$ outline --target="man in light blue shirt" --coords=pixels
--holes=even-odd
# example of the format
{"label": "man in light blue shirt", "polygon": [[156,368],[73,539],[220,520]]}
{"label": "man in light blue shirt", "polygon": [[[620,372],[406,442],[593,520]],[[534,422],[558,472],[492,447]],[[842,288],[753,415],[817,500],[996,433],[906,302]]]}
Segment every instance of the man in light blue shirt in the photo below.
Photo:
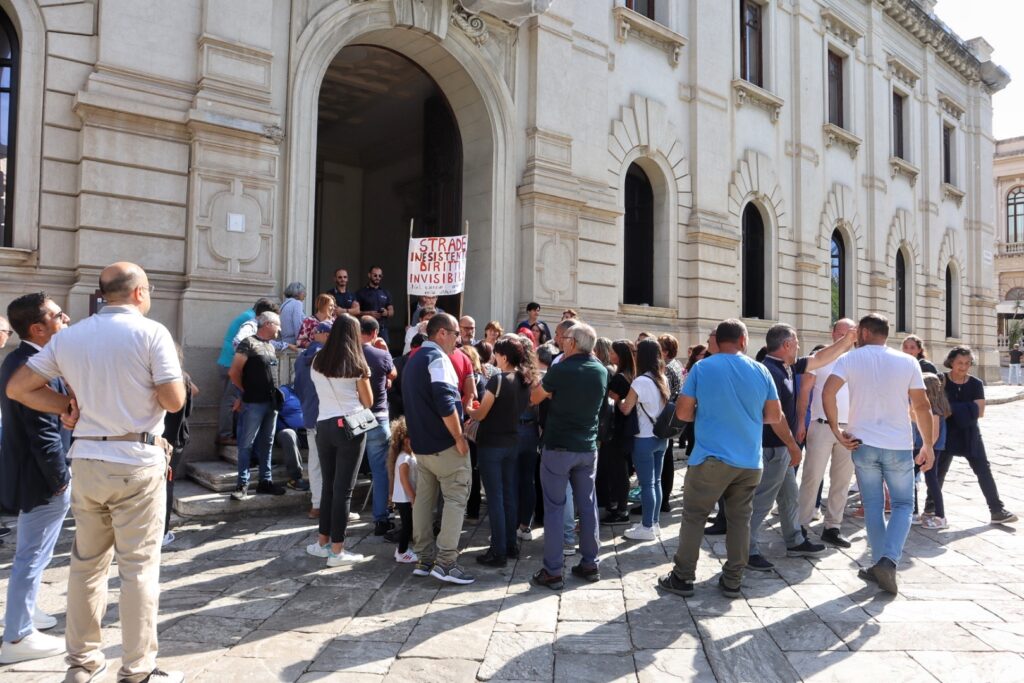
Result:
{"label": "man in light blue shirt", "polygon": [[753,496],[761,477],[762,426],[783,419],[776,386],[766,368],[745,355],[748,337],[745,324],[732,318],[719,324],[716,331],[719,353],[700,361],[691,369],[676,406],[676,418],[695,422],[695,446],[690,457],[684,483],[684,504],[678,549],[675,555],[673,570],[658,580],[658,585],[666,591],[687,597],[694,595],[693,581],[706,519],[720,496],[724,498],[727,522],[727,559],[718,583],[724,595],[731,598],[739,597],[743,570],[747,562]]}

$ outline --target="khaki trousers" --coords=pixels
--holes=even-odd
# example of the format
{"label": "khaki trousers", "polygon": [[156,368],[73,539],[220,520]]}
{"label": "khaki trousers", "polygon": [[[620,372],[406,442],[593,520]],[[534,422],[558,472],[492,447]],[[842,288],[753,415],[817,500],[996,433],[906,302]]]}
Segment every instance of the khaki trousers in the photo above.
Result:
{"label": "khaki trousers", "polygon": [[707,517],[720,497],[725,498],[727,560],[723,567],[725,582],[731,587],[739,587],[748,558],[751,513],[754,495],[761,478],[761,470],[736,468],[710,456],[698,465],[688,467],[685,475],[683,493],[683,509],[678,548],[674,558],[674,573],[679,580],[693,581]]}
{"label": "khaki trousers", "polygon": [[[417,454],[417,471],[416,498],[413,507],[413,550],[423,562],[434,562],[449,567],[457,562],[459,541],[472,478],[469,457],[461,455],[454,446],[436,454]],[[439,490],[444,503],[442,514],[440,534],[435,538],[433,532],[434,515]]]}
{"label": "khaki trousers", "polygon": [[101,647],[101,619],[107,607],[107,577],[112,558],[116,556],[121,584],[119,610],[123,641],[122,665],[117,676],[118,680],[134,683],[143,679],[156,667],[159,588],[159,569],[166,502],[165,464],[141,467],[87,459],[74,459],[72,463],[73,481],[70,506],[77,526],[71,554],[66,630],[67,664],[94,672],[105,662]]}
{"label": "khaki trousers", "polygon": [[822,483],[826,467],[831,459],[830,474],[830,484],[824,520],[825,529],[840,528],[842,522],[850,485],[854,472],[854,468],[851,453],[838,442],[828,425],[812,421],[808,428],[804,460],[801,469],[802,476],[799,494],[798,518],[800,526],[808,526],[812,521],[817,495],[818,488]]}

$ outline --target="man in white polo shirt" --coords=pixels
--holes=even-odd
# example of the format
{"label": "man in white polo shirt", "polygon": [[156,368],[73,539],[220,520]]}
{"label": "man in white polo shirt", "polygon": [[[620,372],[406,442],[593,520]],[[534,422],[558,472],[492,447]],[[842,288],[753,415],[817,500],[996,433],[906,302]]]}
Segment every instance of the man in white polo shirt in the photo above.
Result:
{"label": "man in white polo shirt", "polygon": [[[99,312],[59,333],[15,374],[7,388],[8,397],[39,411],[64,415],[66,424],[74,422],[75,441],[69,453],[74,481],[70,505],[76,521],[76,533],[71,555],[66,632],[68,670],[66,682],[83,683],[98,679],[106,664],[101,648],[101,620],[106,602],[107,572],[115,554],[121,583],[119,607],[123,638],[123,659],[116,679],[130,683],[176,683],[184,678],[180,672],[164,672],[156,668],[160,554],[166,498],[165,477],[171,448],[161,437],[165,412],[181,410],[186,400],[182,372],[172,337],[163,325],[144,316],[150,310],[152,288],[142,267],[122,261],[102,270],[99,286],[108,304]],[[75,399],[52,390],[46,383],[62,375],[75,393]]]}
{"label": "man in white polo shirt", "polygon": [[[886,346],[889,329],[888,319],[878,314],[869,314],[859,321],[857,336],[858,348],[842,356],[836,363],[823,388],[822,399],[825,414],[836,440],[853,453],[852,457],[863,502],[868,539],[874,562],[872,567],[859,573],[860,578],[874,582],[889,593],[897,594],[896,570],[911,525],[914,477],[913,435],[908,403],[912,406],[924,443],[916,459],[923,472],[929,470],[934,462],[931,412],[919,364],[915,358]],[[849,386],[849,423],[845,431],[839,425],[837,393],[845,385]],[[885,520],[883,482],[888,488],[891,500],[891,514],[887,524]]]}
{"label": "man in white polo shirt", "polygon": [[[811,411],[809,425],[804,433],[804,420],[799,420],[796,438],[798,443],[806,441],[805,455],[799,492],[798,523],[803,529],[809,526],[813,518],[818,490],[822,483],[826,467],[830,466],[830,486],[821,538],[824,543],[841,548],[851,548],[851,542],[840,532],[850,484],[854,471],[850,452],[839,444],[828,425],[821,399],[822,389],[834,366],[834,362],[803,375],[796,412],[799,417],[805,415],[809,402]],[[839,426],[845,430],[848,420],[849,396],[848,387],[842,387],[837,394]],[[856,325],[852,319],[842,318],[832,326],[832,341],[840,340]]]}

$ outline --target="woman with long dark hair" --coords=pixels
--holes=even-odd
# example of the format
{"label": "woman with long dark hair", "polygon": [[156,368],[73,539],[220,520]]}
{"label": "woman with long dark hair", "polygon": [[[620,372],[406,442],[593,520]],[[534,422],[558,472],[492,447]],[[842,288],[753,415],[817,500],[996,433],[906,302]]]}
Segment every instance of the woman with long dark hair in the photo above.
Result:
{"label": "woman with long dark hair", "polygon": [[518,494],[517,479],[520,417],[528,406],[530,390],[535,378],[535,368],[531,353],[516,335],[504,335],[494,344],[493,359],[501,372],[488,380],[479,408],[467,410],[468,415],[479,422],[477,436],[478,458],[480,474],[487,497],[491,533],[489,550],[477,558],[477,562],[486,566],[504,567],[509,557],[518,557],[518,544],[516,538]]}
{"label": "woman with long dark hair", "polygon": [[[950,370],[945,375],[945,394],[952,412],[946,420],[947,429],[945,449],[937,465],[939,484],[941,488],[953,457],[958,455],[966,458],[978,481],[990,511],[992,525],[1018,521],[1017,516],[1005,509],[999,497],[998,490],[993,477],[978,424],[985,411],[984,383],[978,378],[969,374],[974,361],[973,351],[968,346],[955,346],[948,354],[943,365]],[[926,512],[932,511],[926,501]]]}
{"label": "woman with long dark hair", "polygon": [[660,533],[660,513],[662,493],[660,482],[667,440],[655,436],[653,430],[655,421],[669,400],[669,387],[665,376],[661,348],[656,339],[648,338],[638,342],[636,356],[636,376],[625,399],[620,402],[620,411],[627,416],[635,410],[639,411],[636,417],[638,430],[633,440],[632,458],[641,490],[642,522],[625,530],[624,537],[634,540],[655,540]]}
{"label": "woman with long dark hair", "polygon": [[631,340],[622,339],[612,342],[610,360],[616,369],[608,385],[608,398],[614,402],[616,408],[611,439],[605,443],[600,444],[596,478],[596,488],[599,504],[605,507],[607,513],[601,522],[605,524],[620,524],[629,522],[629,454],[632,444],[632,437],[625,434],[625,418],[618,409],[620,402],[626,397],[635,376],[635,345]]}
{"label": "woman with long dark hair", "polygon": [[928,359],[927,352],[923,341],[919,336],[911,334],[905,337],[901,345],[901,350],[905,353],[912,356],[917,359],[923,373],[928,372],[938,375],[939,372],[935,365]]}
{"label": "woman with long dark hair", "polygon": [[321,500],[318,542],[306,546],[309,554],[327,559],[327,565],[332,567],[363,560],[364,556],[347,551],[344,546],[352,494],[365,448],[366,434],[348,437],[342,418],[373,405],[369,368],[363,354],[358,320],[347,313],[336,318],[325,346],[314,357],[311,367],[311,377],[319,402],[316,440],[323,481]]}

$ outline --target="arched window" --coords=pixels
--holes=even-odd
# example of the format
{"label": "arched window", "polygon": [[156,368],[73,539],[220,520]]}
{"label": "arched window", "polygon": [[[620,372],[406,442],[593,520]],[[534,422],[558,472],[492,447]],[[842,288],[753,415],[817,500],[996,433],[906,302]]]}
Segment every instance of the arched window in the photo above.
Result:
{"label": "arched window", "polygon": [[834,230],[831,240],[830,253],[830,267],[831,321],[834,322],[846,316],[846,282],[847,278],[846,249],[844,240],[839,230]]}
{"label": "arched window", "polygon": [[0,10],[0,193],[0,219],[2,223],[0,230],[3,246],[10,246],[12,240],[15,155],[16,123],[19,56],[20,50],[17,34],[7,14]]}
{"label": "arched window", "polygon": [[945,269],[945,334],[947,338],[955,338],[959,337],[957,314],[959,307],[959,283],[955,273],[951,264]]}
{"label": "arched window", "polygon": [[896,270],[895,276],[896,330],[902,332],[909,331],[907,316],[907,297],[908,293],[906,273],[906,264],[902,249],[897,251],[895,268]]}
{"label": "arched window", "polygon": [[1016,287],[1009,289],[1005,297],[1005,301],[1019,301],[1024,300],[1024,288],[1020,287]]}
{"label": "arched window", "polygon": [[1010,192],[1007,199],[1007,243],[1015,243],[1024,242],[1024,187],[1017,187]]}
{"label": "arched window", "polygon": [[765,231],[763,218],[759,210],[752,204],[748,204],[744,210],[742,217],[742,317],[764,319],[765,315]]}
{"label": "arched window", "polygon": [[654,305],[654,192],[648,177],[638,164],[632,164],[627,171],[625,183],[624,250],[624,280],[623,303]]}

